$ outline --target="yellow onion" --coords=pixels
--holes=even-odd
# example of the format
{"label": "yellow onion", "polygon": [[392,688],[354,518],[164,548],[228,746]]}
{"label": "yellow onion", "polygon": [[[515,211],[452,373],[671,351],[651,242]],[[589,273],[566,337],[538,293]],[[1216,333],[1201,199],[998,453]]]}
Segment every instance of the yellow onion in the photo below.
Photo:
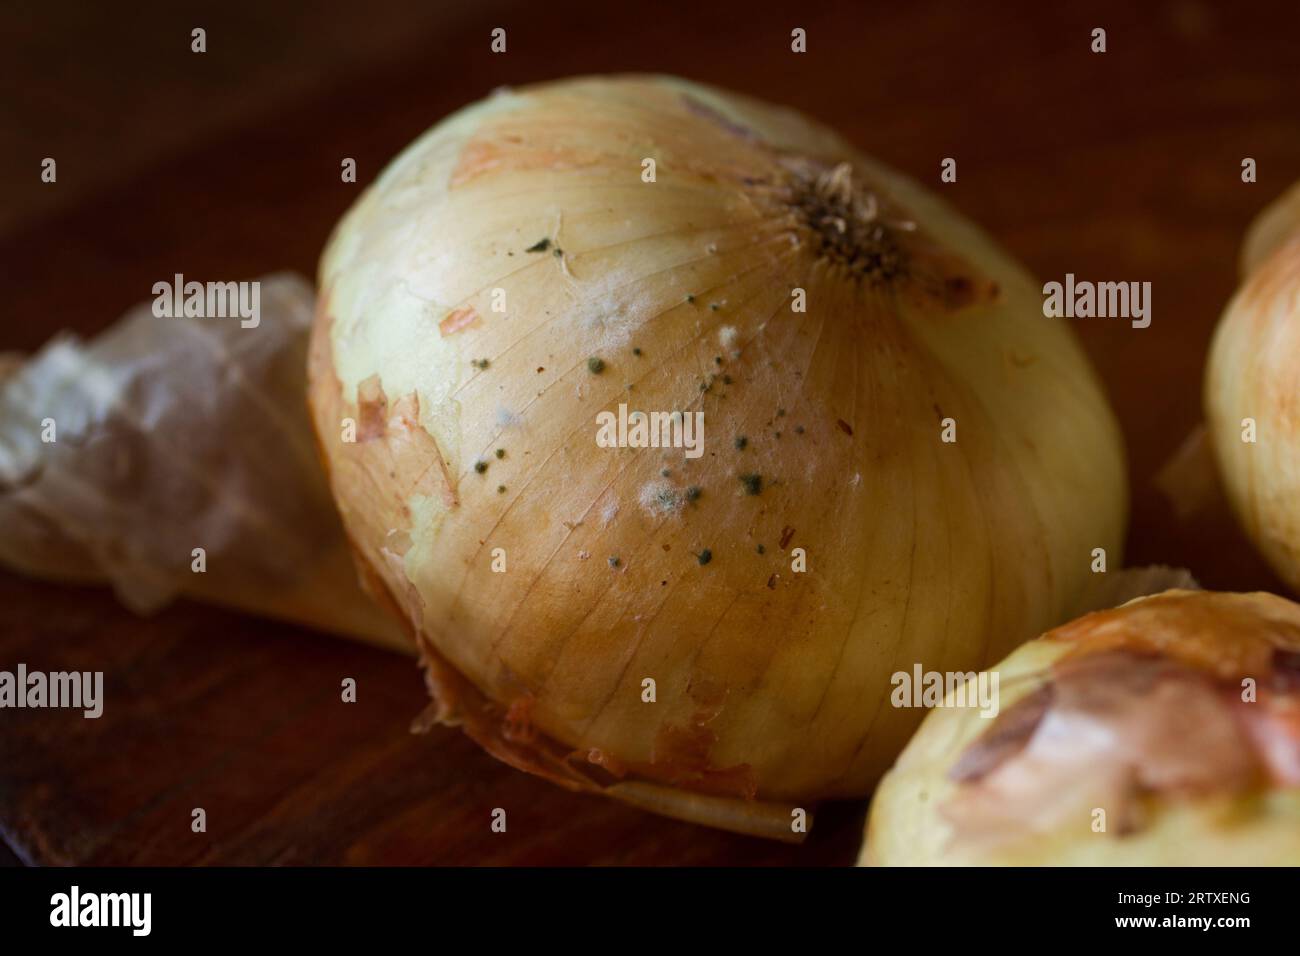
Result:
{"label": "yellow onion", "polygon": [[1205,382],[1207,429],[1222,481],[1239,522],[1280,577],[1300,592],[1300,188],[1298,184],[1261,214],[1251,226],[1243,247],[1241,267],[1243,282],[1220,321],[1212,344]]}
{"label": "yellow onion", "polygon": [[1082,617],[1021,647],[989,671],[999,675],[1000,699],[997,715],[988,720],[972,707],[945,706],[932,711],[876,791],[860,862],[881,865],[1300,865],[1300,606],[1274,595],[1173,590]]}
{"label": "yellow onion", "polygon": [[[919,715],[887,706],[890,674],[917,661],[939,669],[977,667],[1072,613],[1099,547],[1117,567],[1126,507],[1120,438],[1098,384],[1065,324],[1043,316],[1038,285],[986,236],[928,193],[796,113],[669,77],[583,78],[498,93],[444,120],[397,157],[340,223],[322,259],[310,371],[313,414],[342,518],[373,590],[406,620],[425,657],[438,710],[503,759],[577,789],[598,790],[661,812],[738,829],[790,833],[793,810],[820,798],[864,795],[913,730]],[[624,403],[631,412],[705,414],[703,456],[675,448],[601,448],[597,416]]]}

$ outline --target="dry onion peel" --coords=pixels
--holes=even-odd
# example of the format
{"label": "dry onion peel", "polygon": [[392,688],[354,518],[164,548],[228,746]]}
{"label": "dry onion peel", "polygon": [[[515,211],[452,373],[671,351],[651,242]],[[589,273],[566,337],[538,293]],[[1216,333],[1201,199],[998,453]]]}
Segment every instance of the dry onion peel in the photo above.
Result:
{"label": "dry onion peel", "polygon": [[[355,569],[320,470],[301,396],[305,386],[305,357],[314,296],[310,283],[298,276],[282,273],[262,279],[260,325],[248,330],[229,320],[158,318],[143,302],[89,342],[61,334],[31,358],[12,357],[0,364],[0,563],[27,575],[66,581],[111,583],[122,602],[137,613],[151,613],[179,594],[396,648],[406,647],[402,632],[357,587]],[[195,572],[194,548],[203,548],[203,572]]]}

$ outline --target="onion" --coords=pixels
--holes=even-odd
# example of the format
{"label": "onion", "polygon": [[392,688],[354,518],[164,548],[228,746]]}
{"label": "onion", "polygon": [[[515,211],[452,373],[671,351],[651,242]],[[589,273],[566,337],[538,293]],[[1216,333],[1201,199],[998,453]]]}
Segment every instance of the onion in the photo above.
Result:
{"label": "onion", "polygon": [[861,862],[885,865],[1295,865],[1300,863],[1300,606],[1273,595],[1172,590],[1083,617],[1028,643],[990,670],[1000,677],[1000,712],[990,721],[971,708],[947,706],[933,710],[876,791]]}
{"label": "onion", "polygon": [[1247,234],[1242,253],[1243,284],[1230,302],[1216,331],[1207,368],[1204,394],[1208,433],[1226,493],[1240,524],[1279,576],[1300,592],[1300,187],[1299,183],[1259,216]]}
{"label": "onion", "polygon": [[[577,789],[597,790],[664,813],[755,833],[790,834],[792,813],[821,798],[864,795],[913,730],[919,715],[887,706],[891,673],[916,661],[941,669],[977,667],[1072,613],[1100,547],[1118,567],[1126,507],[1121,439],[1092,371],[1062,321],[1043,317],[1039,286],[985,235],[926,192],[800,115],[670,77],[582,78],[499,93],[444,120],[400,155],[341,221],[322,259],[310,370],[312,410],[338,505],[370,587],[406,621],[425,658],[437,704],[430,717],[458,723],[498,757]],[[597,444],[598,413],[705,413],[703,456],[682,448],[608,448]]]}

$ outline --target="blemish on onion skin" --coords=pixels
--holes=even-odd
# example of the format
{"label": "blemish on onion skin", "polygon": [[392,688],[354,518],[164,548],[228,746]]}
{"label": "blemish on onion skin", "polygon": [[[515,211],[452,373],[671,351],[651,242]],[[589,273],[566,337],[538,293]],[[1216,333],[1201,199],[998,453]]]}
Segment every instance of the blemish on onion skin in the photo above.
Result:
{"label": "blemish on onion skin", "polygon": [[747,447],[748,441],[747,437],[743,435],[737,435],[734,440],[734,447],[738,450],[743,450]]}
{"label": "blemish on onion skin", "polygon": [[377,373],[364,380],[358,385],[357,396],[359,427],[357,438],[362,443],[385,436],[388,413],[388,402]]}
{"label": "blemish on onion skin", "polygon": [[712,559],[712,553],[710,549],[705,548],[696,555],[699,565],[702,566],[709,564]]}
{"label": "blemish on onion skin", "polygon": [[488,468],[488,463],[483,460],[477,460],[474,465],[474,469],[476,473],[482,474],[486,472]]}
{"label": "blemish on onion skin", "polygon": [[692,503],[697,502],[702,493],[702,489],[698,486],[691,486],[686,489],[685,494],[686,501]]}
{"label": "blemish on onion skin", "polygon": [[837,419],[836,423],[839,428],[848,435],[850,436],[854,435],[852,427],[848,423],[841,419]]}
{"label": "blemish on onion skin", "polygon": [[605,370],[606,366],[605,362],[598,357],[592,356],[587,359],[586,365],[589,372],[593,374],[600,374]]}
{"label": "blemish on onion skin", "polygon": [[532,253],[539,253],[547,251],[550,247],[552,241],[548,238],[543,238],[525,250],[525,252]]}
{"label": "blemish on onion skin", "polygon": [[486,370],[490,365],[490,360],[485,358],[481,359],[475,359],[471,360],[471,364],[475,369],[482,370]]}
{"label": "blemish on onion skin", "polygon": [[760,495],[763,483],[760,475],[751,473],[739,476],[739,479],[747,495]]}
{"label": "blemish on onion skin", "polygon": [[689,111],[710,121],[731,135],[746,140],[761,141],[760,137],[746,126],[727,117],[719,111],[688,94],[682,94],[683,102]]}
{"label": "blemish on onion skin", "polygon": [[617,569],[621,563],[620,556],[614,555],[608,558],[608,563],[611,569]]}
{"label": "blemish on onion skin", "polygon": [[453,335],[476,323],[480,319],[473,306],[467,306],[453,311],[439,322],[440,336],[445,337]]}
{"label": "blemish on onion skin", "polygon": [[795,528],[788,526],[783,528],[779,541],[779,545],[783,551],[785,550],[789,544],[795,532]]}
{"label": "blemish on onion skin", "polygon": [[681,493],[665,481],[653,481],[642,486],[638,498],[641,507],[650,517],[656,517],[679,513],[684,505],[684,499]]}
{"label": "blemish on onion skin", "polygon": [[536,739],[536,729],[532,722],[531,712],[534,701],[531,697],[524,697],[513,700],[509,706],[502,722],[502,734],[505,739],[515,743],[528,744]]}

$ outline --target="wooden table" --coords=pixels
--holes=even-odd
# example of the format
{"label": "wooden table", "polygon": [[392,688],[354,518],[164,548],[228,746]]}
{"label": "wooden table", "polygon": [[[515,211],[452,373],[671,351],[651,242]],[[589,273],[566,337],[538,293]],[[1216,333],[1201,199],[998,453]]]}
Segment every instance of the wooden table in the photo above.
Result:
{"label": "wooden table", "polygon": [[[141,25],[105,19],[79,31],[54,7],[2,29],[5,88],[26,106],[0,115],[8,167],[0,191],[0,349],[33,350],[62,327],[93,334],[141,299],[161,276],[250,278],[287,267],[310,275],[330,227],[358,192],[338,179],[340,157],[356,157],[362,185],[428,124],[494,87],[587,72],[664,71],[722,85],[804,109],[893,165],[932,185],[1001,239],[1040,276],[1152,281],[1153,325],[1144,331],[1103,319],[1075,323],[1125,426],[1134,504],[1127,559],[1187,566],[1209,587],[1281,589],[1221,510],[1180,524],[1151,479],[1199,419],[1200,379],[1210,333],[1235,283],[1237,246],[1251,216],[1300,176],[1300,58],[1294,54],[1300,11],[1294,4],[1104,3],[1063,12],[1015,2],[996,15],[975,4],[835,5],[813,14],[798,4],[690,4],[677,14],[608,3],[487,4],[444,16],[413,0],[374,0],[354,10],[340,2],[332,20],[232,3],[196,18],[159,1],[145,5]],[[97,722],[59,711],[0,713],[0,830],[15,859],[29,863],[579,863],[828,864],[854,859],[864,808],[851,804],[825,807],[807,844],[789,847],[657,819],[600,799],[575,796],[497,763],[453,730],[417,737],[406,730],[426,699],[412,661],[308,632],[183,602],[147,620],[126,613],[105,590],[36,583],[0,572],[0,667],[104,670],[115,705]],[[51,142],[58,142],[62,199],[52,202],[36,175]],[[189,29],[200,20],[210,33],[208,61],[187,52]],[[508,834],[491,834],[487,815],[499,805],[511,814]],[[487,52],[491,27],[508,28],[508,55]],[[939,161],[958,158],[958,183],[938,186]],[[339,703],[340,676],[358,679],[358,704]],[[788,52],[792,27],[808,30],[808,54]],[[1108,53],[1089,52],[1092,27],[1108,29]],[[1260,182],[1241,183],[1240,161],[1256,158]],[[208,833],[190,832],[192,808],[207,810]]]}

